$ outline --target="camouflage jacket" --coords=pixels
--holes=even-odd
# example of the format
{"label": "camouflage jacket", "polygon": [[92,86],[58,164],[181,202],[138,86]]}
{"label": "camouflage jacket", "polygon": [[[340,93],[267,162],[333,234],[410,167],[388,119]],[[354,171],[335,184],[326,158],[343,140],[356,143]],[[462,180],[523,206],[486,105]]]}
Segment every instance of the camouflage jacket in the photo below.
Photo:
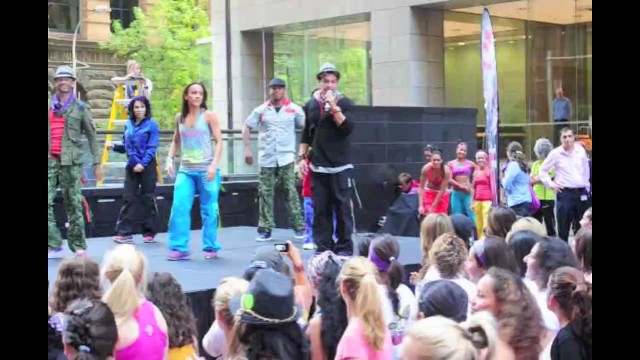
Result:
{"label": "camouflage jacket", "polygon": [[[62,144],[62,150],[60,156],[61,165],[81,165],[83,153],[84,152],[82,135],[84,134],[87,138],[94,165],[101,163],[101,155],[96,133],[95,127],[93,123],[88,105],[76,98],[64,114],[65,123]],[[48,125],[48,157],[51,158],[51,112],[52,102],[49,100]]]}

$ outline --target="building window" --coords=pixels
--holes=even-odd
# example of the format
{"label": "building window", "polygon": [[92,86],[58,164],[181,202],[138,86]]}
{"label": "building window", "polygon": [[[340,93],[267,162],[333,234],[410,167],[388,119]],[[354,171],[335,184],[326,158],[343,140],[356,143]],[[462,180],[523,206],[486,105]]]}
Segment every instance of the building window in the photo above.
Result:
{"label": "building window", "polygon": [[274,76],[284,79],[288,82],[288,89],[290,98],[300,104],[305,103],[309,98],[312,90],[317,87],[316,73],[322,64],[328,62],[334,64],[341,73],[340,90],[352,99],[359,105],[371,105],[371,65],[369,53],[371,46],[370,21],[364,21],[303,30],[293,30],[274,33]]}
{"label": "building window", "polygon": [[50,31],[68,33],[72,33],[75,29],[79,20],[79,0],[48,0],[48,26]]}
{"label": "building window", "polygon": [[111,8],[111,21],[119,20],[123,28],[128,28],[134,19],[133,8],[139,6],[138,1],[136,0],[111,0],[110,6]]}

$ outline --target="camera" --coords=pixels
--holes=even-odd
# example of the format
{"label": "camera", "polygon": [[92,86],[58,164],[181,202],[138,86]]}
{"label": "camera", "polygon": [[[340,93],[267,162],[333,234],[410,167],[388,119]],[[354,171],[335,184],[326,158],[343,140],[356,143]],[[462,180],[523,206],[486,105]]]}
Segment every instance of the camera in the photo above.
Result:
{"label": "camera", "polygon": [[275,247],[277,251],[285,253],[288,252],[289,248],[289,247],[288,243],[282,243],[280,244],[274,244]]}

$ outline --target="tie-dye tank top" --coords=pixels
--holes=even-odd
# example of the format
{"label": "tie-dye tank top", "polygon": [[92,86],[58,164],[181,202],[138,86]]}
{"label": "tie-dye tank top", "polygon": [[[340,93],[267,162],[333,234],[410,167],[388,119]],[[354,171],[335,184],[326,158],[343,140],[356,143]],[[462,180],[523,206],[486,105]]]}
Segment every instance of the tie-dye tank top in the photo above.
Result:
{"label": "tie-dye tank top", "polygon": [[179,126],[181,145],[181,165],[179,169],[189,171],[205,171],[213,160],[212,141],[210,128],[205,119],[205,111],[201,110],[192,128],[187,128],[184,122],[180,123]]}

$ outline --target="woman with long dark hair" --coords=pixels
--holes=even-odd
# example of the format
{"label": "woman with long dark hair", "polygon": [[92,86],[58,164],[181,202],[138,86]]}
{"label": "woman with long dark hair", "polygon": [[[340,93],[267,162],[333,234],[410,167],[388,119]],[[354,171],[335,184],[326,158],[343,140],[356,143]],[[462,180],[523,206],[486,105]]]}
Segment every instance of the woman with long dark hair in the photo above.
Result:
{"label": "woman with long dark hair", "polygon": [[115,346],[118,340],[118,331],[114,315],[107,304],[97,300],[79,299],[70,304],[65,311],[65,315],[67,320],[63,335],[63,340],[66,358],[72,360],[107,360],[114,359],[114,354]]}
{"label": "woman with long dark hair", "polygon": [[519,274],[518,267],[514,254],[503,239],[495,236],[489,236],[482,240],[476,241],[470,249],[465,264],[465,269],[468,279],[474,283],[478,283],[482,276],[484,276],[490,268],[495,267],[506,270],[515,274]]}
{"label": "woman with long dark hair", "polygon": [[[174,155],[179,150],[181,154],[181,163],[175,182],[173,204],[169,224],[169,260],[187,260],[190,256],[191,210],[195,195],[199,195],[201,215],[203,227],[202,232],[203,239],[202,243],[205,259],[215,259],[221,247],[217,239],[218,215],[218,196],[221,185],[221,177],[218,165],[222,150],[222,136],[217,115],[211,111],[207,110],[207,91],[202,83],[193,83],[184,88],[182,112],[176,116],[176,127],[166,163],[167,171],[170,177],[175,177],[174,162]],[[211,140],[213,136],[215,143],[215,152],[212,147]]]}
{"label": "woman with long dark hair", "polygon": [[133,243],[133,224],[138,217],[132,211],[133,202],[137,200],[142,201],[144,212],[142,227],[144,243],[153,243],[156,232],[157,208],[155,200],[155,191],[157,176],[156,152],[159,144],[159,126],[152,118],[151,105],[146,97],[140,96],[132,99],[128,106],[129,121],[125,123],[122,145],[111,144],[109,145],[115,152],[126,153],[128,159],[125,169],[125,178],[123,196],[123,202],[116,225],[116,236],[113,240],[117,243]]}
{"label": "woman with long dark hair", "polygon": [[147,298],[157,307],[165,318],[167,322],[169,333],[169,360],[186,360],[197,355],[197,338],[196,321],[182,288],[172,274],[164,272],[150,274],[149,282],[147,286],[146,293]]}
{"label": "woman with long dark hair", "polygon": [[506,168],[504,176],[502,180],[502,185],[505,191],[507,206],[512,209],[519,216],[525,217],[530,215],[531,207],[533,200],[530,188],[530,180],[524,154],[522,145],[514,141],[509,144],[507,148],[507,154],[509,161]]}
{"label": "woman with long dark hair", "polygon": [[331,360],[335,358],[337,346],[347,326],[348,322],[346,305],[337,288],[336,282],[342,266],[342,260],[329,250],[311,259],[307,268],[307,272],[311,281],[316,298],[316,305],[313,317],[309,322],[307,333],[310,340],[312,360]]}
{"label": "woman with long dark hair", "polygon": [[377,268],[380,281],[387,288],[387,296],[392,304],[393,314],[392,324],[394,324],[392,331],[392,340],[395,345],[399,345],[406,327],[417,320],[418,308],[418,303],[416,297],[408,286],[402,283],[404,279],[404,266],[399,262],[400,250],[400,246],[396,238],[388,234],[383,234],[372,241],[368,254],[368,258]]}
{"label": "woman with long dark hair", "polygon": [[540,312],[534,297],[518,275],[506,270],[493,267],[478,282],[477,295],[472,302],[472,312],[476,313],[480,311],[490,311],[498,321],[498,338],[507,344],[514,358],[521,360],[537,360],[541,351],[540,341],[544,333]]}

